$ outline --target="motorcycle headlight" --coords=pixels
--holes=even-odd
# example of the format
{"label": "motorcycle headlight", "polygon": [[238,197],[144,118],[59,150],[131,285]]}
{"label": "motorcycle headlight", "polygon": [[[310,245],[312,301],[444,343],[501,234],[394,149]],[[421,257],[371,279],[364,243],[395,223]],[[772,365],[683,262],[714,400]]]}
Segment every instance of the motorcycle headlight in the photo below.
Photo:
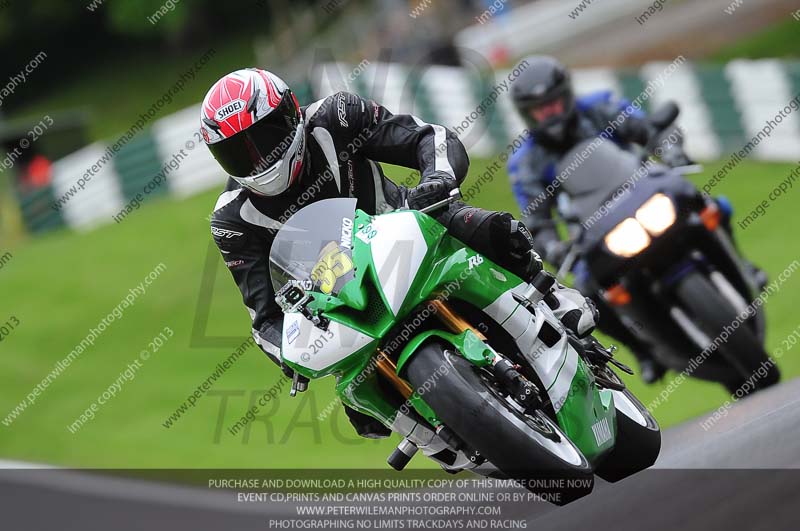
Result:
{"label": "motorcycle headlight", "polygon": [[676,213],[674,205],[671,199],[662,193],[658,193],[651,198],[640,207],[635,214],[636,220],[648,231],[653,235],[657,236],[661,234],[674,224],[676,217]]}
{"label": "motorcycle headlight", "polygon": [[633,218],[627,218],[606,235],[604,239],[606,245],[609,249],[613,253],[626,258],[634,256],[643,250],[650,244],[651,238],[640,222]]}

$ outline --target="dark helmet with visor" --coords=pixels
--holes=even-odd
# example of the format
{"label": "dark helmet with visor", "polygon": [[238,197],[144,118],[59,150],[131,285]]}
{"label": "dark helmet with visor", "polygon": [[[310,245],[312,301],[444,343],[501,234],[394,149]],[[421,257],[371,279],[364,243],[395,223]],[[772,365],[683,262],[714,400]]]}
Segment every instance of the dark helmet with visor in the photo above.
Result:
{"label": "dark helmet with visor", "polygon": [[567,68],[556,59],[548,56],[531,56],[522,61],[527,67],[519,77],[512,82],[511,94],[513,102],[517,110],[534,135],[556,143],[564,142],[568,136],[570,128],[574,125],[576,116],[575,99],[570,74]]}

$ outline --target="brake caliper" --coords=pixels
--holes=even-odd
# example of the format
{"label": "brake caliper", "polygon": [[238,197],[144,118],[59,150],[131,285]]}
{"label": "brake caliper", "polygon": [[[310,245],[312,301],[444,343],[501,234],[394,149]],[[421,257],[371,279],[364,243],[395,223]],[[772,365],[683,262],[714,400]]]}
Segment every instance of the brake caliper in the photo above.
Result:
{"label": "brake caliper", "polygon": [[540,408],[542,405],[539,388],[520,373],[519,368],[508,360],[498,356],[497,360],[493,365],[492,369],[495,376],[502,387],[527,411],[531,411]]}

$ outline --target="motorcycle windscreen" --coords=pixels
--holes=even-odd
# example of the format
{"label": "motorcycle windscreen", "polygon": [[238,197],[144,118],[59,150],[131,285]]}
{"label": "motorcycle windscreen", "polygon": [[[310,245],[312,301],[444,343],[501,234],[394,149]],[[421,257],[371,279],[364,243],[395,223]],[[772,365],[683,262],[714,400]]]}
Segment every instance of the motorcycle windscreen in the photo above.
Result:
{"label": "motorcycle windscreen", "polygon": [[578,144],[565,155],[559,162],[556,169],[556,176],[561,183],[560,187],[570,198],[569,217],[576,219],[582,223],[592,217],[603,202],[611,197],[628,183],[630,188],[647,173],[639,157],[620,148],[614,142],[600,137],[588,139]]}
{"label": "motorcycle windscreen", "polygon": [[275,292],[291,281],[297,281],[307,290],[336,295],[354,276],[352,254],[352,242],[356,203],[356,199],[338,198],[318,201],[300,210],[285,222],[277,234],[270,250],[269,261],[270,276]]}

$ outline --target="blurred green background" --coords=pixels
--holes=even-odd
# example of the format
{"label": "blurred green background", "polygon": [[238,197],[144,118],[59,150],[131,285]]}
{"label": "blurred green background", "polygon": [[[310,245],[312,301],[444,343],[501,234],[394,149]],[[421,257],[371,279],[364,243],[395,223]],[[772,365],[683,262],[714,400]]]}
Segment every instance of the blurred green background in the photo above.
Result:
{"label": "blurred green background", "polygon": [[[381,467],[397,440],[375,441],[357,438],[337,403],[334,414],[322,422],[315,420],[334,399],[332,378],[312,382],[309,393],[290,399],[285,385],[277,401],[260,410],[267,418],[234,436],[226,431],[251,407],[251,397],[273,386],[281,377],[280,371],[254,347],[216,382],[212,392],[232,392],[223,410],[223,396],[204,396],[168,430],[162,424],[249,333],[249,319],[226,269],[218,264],[208,327],[205,336],[239,336],[233,347],[189,348],[210,238],[206,218],[218,194],[206,193],[181,202],[167,201],[145,205],[122,224],[107,226],[86,234],[51,234],[15,249],[13,259],[1,270],[4,313],[16,316],[22,324],[2,343],[0,415],[5,416],[122,298],[161,262],[167,267],[142,296],[31,406],[10,427],[0,426],[0,455],[7,458],[89,467]],[[800,232],[800,225],[795,214],[797,199],[788,195],[738,236],[741,247],[774,277],[798,256],[791,236]],[[744,163],[718,187],[741,210],[748,209],[791,170],[791,165]],[[718,385],[688,380],[654,413],[664,428],[715,408],[727,398],[727,393]],[[73,435],[66,429],[114,380],[165,325],[176,333],[89,423]],[[767,303],[769,351],[798,327],[796,301],[800,292],[800,279],[792,278]],[[474,201],[481,206],[517,212],[504,176],[498,176]],[[648,404],[674,376],[669,373],[663,383],[647,387],[636,377],[625,378],[634,392]],[[800,374],[796,352],[788,352],[779,363],[785,379]],[[696,182],[704,182],[717,167],[711,164]],[[485,161],[473,160],[473,174],[478,174]],[[390,168],[396,178],[403,179],[408,171]],[[620,357],[623,362],[634,364],[624,347]],[[414,466],[429,466],[426,459],[416,459]]]}

